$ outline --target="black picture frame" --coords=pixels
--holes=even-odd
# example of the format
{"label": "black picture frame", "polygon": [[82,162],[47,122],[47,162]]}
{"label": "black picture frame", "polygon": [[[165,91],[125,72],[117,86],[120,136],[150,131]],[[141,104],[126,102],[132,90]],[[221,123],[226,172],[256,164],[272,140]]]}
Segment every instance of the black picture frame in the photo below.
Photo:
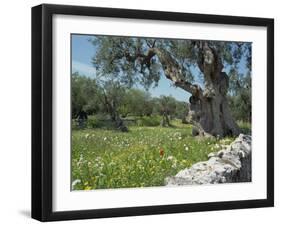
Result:
{"label": "black picture frame", "polygon": [[[169,12],[151,11],[123,9],[58,5],[43,4],[32,8],[32,218],[42,221],[71,220],[75,219],[98,218],[130,216],[141,215],[203,211],[237,209],[264,207],[269,207],[274,206],[274,20],[265,18],[209,15]],[[92,16],[117,18],[140,19],[170,21],[175,21],[232,25],[242,25],[263,27],[267,27],[267,173],[267,199],[233,201],[186,204],[178,204],[121,208],[100,209],[86,210],[79,210],[56,212],[52,210],[52,129],[52,86],[52,19],[54,14]]]}

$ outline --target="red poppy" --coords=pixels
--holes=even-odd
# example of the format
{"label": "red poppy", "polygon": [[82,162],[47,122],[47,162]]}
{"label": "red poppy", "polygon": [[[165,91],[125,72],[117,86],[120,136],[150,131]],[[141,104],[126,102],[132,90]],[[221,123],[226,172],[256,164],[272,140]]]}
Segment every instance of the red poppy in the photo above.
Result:
{"label": "red poppy", "polygon": [[159,152],[160,156],[162,157],[164,154],[164,150],[161,148]]}

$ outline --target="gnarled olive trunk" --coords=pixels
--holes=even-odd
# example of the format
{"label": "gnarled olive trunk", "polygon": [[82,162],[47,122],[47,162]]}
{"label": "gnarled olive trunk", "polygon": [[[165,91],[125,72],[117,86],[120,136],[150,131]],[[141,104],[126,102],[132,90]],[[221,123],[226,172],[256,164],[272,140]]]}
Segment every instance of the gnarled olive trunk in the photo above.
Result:
{"label": "gnarled olive trunk", "polygon": [[197,64],[199,68],[204,76],[204,89],[197,85],[189,83],[182,75],[181,68],[175,59],[165,50],[156,48],[151,49],[150,51],[157,55],[163,67],[166,78],[172,81],[175,86],[179,87],[192,94],[190,98],[190,112],[189,112],[191,121],[196,128],[198,135],[207,135],[220,136],[222,137],[227,135],[236,136],[239,134],[239,129],[230,112],[227,100],[228,81],[228,77],[225,72],[222,71],[223,66],[220,55],[215,49],[209,46],[207,42],[199,41],[196,45],[198,52],[198,57]]}
{"label": "gnarled olive trunk", "polygon": [[[190,102],[190,108],[189,117],[192,123],[196,126],[198,135],[206,135],[208,134],[221,137],[229,135],[230,136],[237,136],[239,133],[239,129],[230,112],[227,100],[225,91],[223,91],[225,84],[222,80],[216,84],[212,84],[212,94],[213,95],[209,96],[210,93],[205,92],[205,95],[200,96],[192,95],[189,100]],[[221,76],[227,78],[226,74],[221,71]]]}
{"label": "gnarled olive trunk", "polygon": [[204,88],[201,88],[199,85],[190,83],[183,75],[181,66],[170,53],[166,49],[155,47],[154,43],[145,55],[138,53],[134,56],[132,56],[126,52],[124,55],[128,61],[134,62],[138,58],[143,66],[144,63],[148,68],[150,65],[150,61],[156,54],[163,68],[166,78],[172,81],[174,85],[192,94],[190,98],[190,113],[189,117],[196,128],[197,134],[204,135],[223,136],[230,135],[235,136],[239,134],[239,129],[230,112],[227,100],[228,81],[228,77],[225,72],[222,71],[223,67],[221,60],[222,58],[219,51],[214,47],[211,46],[211,42],[205,41],[194,41],[194,49],[197,55],[197,65],[204,76]]}

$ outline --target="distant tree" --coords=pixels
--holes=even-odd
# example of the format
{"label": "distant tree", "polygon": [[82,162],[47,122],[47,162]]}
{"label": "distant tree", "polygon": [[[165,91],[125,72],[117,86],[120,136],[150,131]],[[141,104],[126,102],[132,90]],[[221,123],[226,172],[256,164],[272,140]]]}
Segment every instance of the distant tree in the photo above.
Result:
{"label": "distant tree", "polygon": [[103,81],[91,78],[81,75],[77,72],[72,74],[72,118],[76,118],[81,112],[85,111],[86,114],[91,115],[89,114],[104,113],[109,114],[111,119],[114,123],[116,127],[122,131],[126,131],[128,130],[120,117],[119,111],[123,103],[126,90],[124,87],[122,87],[118,81],[110,80]]}
{"label": "distant tree", "polygon": [[178,101],[177,100],[176,105],[175,117],[182,120],[183,123],[187,123],[187,119],[186,119],[188,115],[188,111],[189,107],[188,108],[188,103],[182,101]]}
{"label": "distant tree", "polygon": [[142,116],[146,115],[147,116],[151,115],[153,110],[153,106],[151,102],[151,97],[149,93],[142,90],[136,89],[127,89],[127,90],[124,96],[124,100],[122,106],[122,112],[124,116],[128,114],[131,114],[137,116]]}
{"label": "distant tree", "polygon": [[101,91],[102,95],[101,100],[104,104],[106,110],[109,115],[110,115],[111,119],[115,124],[116,128],[122,131],[122,132],[126,132],[129,130],[128,129],[124,123],[120,116],[120,110],[123,103],[124,102],[125,88],[121,86],[119,82],[118,81],[110,80],[106,80],[108,81],[104,81],[100,82]]}
{"label": "distant tree", "polygon": [[100,93],[100,89],[96,81],[95,80],[85,76],[81,75],[77,72],[76,72],[72,74],[71,79],[72,93],[71,91],[72,99],[72,116],[73,118],[77,117],[78,113],[83,110],[88,114],[92,114],[98,112],[101,108],[99,99]]}
{"label": "distant tree", "polygon": [[158,101],[158,106],[157,104],[159,114],[161,114],[162,115],[161,126],[170,126],[170,120],[171,116],[173,116],[176,110],[176,106],[177,102],[172,96],[166,96],[162,95],[157,99]]}

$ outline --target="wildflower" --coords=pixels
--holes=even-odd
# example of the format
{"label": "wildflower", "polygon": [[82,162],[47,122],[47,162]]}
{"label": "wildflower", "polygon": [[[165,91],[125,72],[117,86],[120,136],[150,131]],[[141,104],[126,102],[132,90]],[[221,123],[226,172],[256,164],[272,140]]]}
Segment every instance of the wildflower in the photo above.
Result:
{"label": "wildflower", "polygon": [[181,133],[180,132],[176,132],[175,131],[174,136],[181,136]]}
{"label": "wildflower", "polygon": [[112,166],[116,165],[115,164],[115,162],[111,162],[107,165]]}
{"label": "wildflower", "polygon": [[167,160],[173,160],[174,157],[173,156],[169,156],[168,155]]}
{"label": "wildflower", "polygon": [[83,156],[84,155],[80,154],[80,157],[77,163],[78,168],[81,164],[83,164],[84,161]]}
{"label": "wildflower", "polygon": [[99,162],[103,159],[99,156],[97,157],[96,157],[95,161]]}
{"label": "wildflower", "polygon": [[188,162],[186,160],[181,160],[183,161],[180,163],[185,164]]}
{"label": "wildflower", "polygon": [[164,153],[163,147],[162,149],[161,147],[159,153],[161,157],[165,154]]}
{"label": "wildflower", "polygon": [[92,188],[93,187],[86,185],[88,186],[84,187],[84,190],[91,190]]}
{"label": "wildflower", "polygon": [[107,139],[107,137],[103,137],[105,138],[102,140],[106,141]]}
{"label": "wildflower", "polygon": [[189,149],[186,145],[185,150],[186,151],[190,150]]}
{"label": "wildflower", "polygon": [[85,133],[85,135],[86,140],[89,136],[88,132],[86,135]]}
{"label": "wildflower", "polygon": [[75,185],[81,183],[81,180],[79,179],[77,179],[73,181],[72,184],[72,189],[74,189]]}

